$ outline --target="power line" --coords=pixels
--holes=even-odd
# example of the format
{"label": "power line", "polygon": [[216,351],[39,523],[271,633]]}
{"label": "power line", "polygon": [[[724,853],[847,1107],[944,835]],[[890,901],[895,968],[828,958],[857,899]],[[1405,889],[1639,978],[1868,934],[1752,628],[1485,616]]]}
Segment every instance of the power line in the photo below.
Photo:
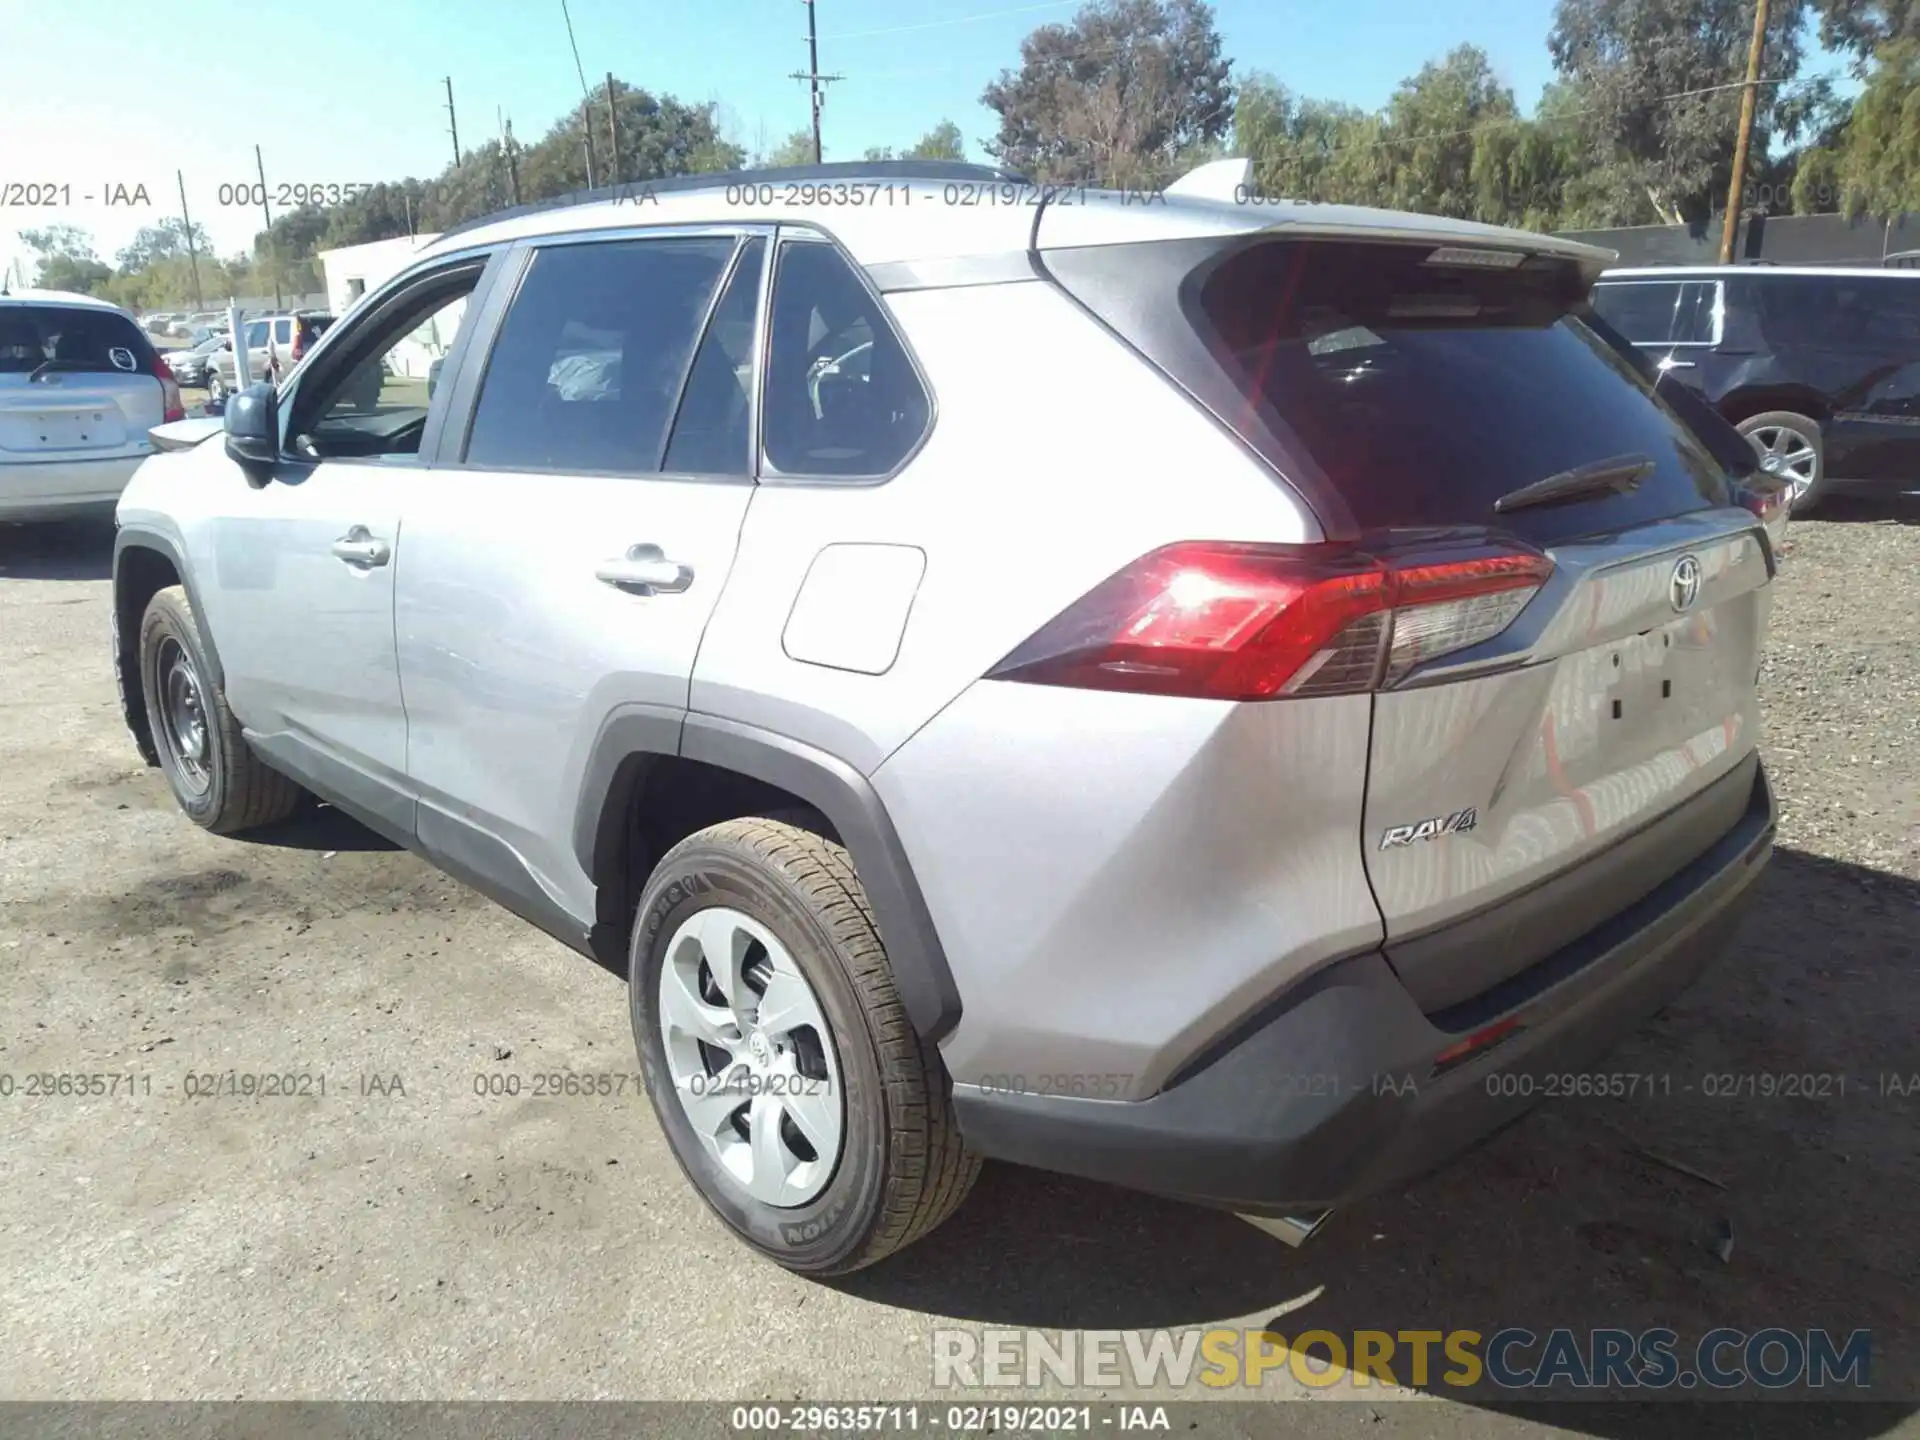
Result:
{"label": "power line", "polygon": [[594,156],[590,124],[591,96],[585,77],[572,24],[567,0],[560,0],[570,46],[582,92],[583,144],[586,161],[587,185],[589,189],[595,188],[594,171]]}

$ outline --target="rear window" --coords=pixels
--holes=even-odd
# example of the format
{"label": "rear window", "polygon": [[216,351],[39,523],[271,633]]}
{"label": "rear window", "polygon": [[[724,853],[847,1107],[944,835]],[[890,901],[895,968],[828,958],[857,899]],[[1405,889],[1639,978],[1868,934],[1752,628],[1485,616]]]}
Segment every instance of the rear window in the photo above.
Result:
{"label": "rear window", "polygon": [[130,320],[117,312],[80,307],[39,305],[0,305],[0,374],[30,373],[53,361],[58,369],[77,372],[150,373],[154,351],[150,343]]}
{"label": "rear window", "polygon": [[[1532,257],[1517,268],[1429,264],[1433,246],[1288,239],[1236,246],[1192,265],[1178,282],[1180,318],[1201,344],[1182,346],[1166,321],[1112,283],[1077,286],[1075,251],[1046,257],[1063,283],[1178,379],[1300,489],[1332,534],[1422,526],[1496,525],[1543,544],[1617,529],[1726,502],[1725,473],[1654,388],[1643,368],[1590,325],[1582,276],[1567,262]],[[1561,472],[1624,456],[1645,456],[1654,467],[1636,489],[1495,515],[1496,499]],[[1144,252],[1159,246],[1105,247]]]}

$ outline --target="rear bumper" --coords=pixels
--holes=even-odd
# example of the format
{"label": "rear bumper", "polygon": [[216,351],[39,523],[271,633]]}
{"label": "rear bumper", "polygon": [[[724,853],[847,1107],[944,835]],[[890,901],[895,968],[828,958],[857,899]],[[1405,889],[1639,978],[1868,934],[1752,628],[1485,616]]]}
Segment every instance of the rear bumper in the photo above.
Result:
{"label": "rear bumper", "polygon": [[[1436,1017],[1424,1013],[1382,954],[1368,953],[1331,965],[1288,992],[1229,1049],[1148,1100],[1123,1102],[954,1088],[956,1109],[969,1145],[987,1156],[1252,1214],[1291,1214],[1345,1203],[1417,1177],[1519,1117],[1563,1077],[1581,1073],[1639,1023],[1684,990],[1715,957],[1741,917],[1742,900],[1772,853],[1775,815],[1764,772],[1755,773],[1746,811],[1722,838],[1651,892],[1481,999],[1502,998],[1507,1008],[1458,1006]],[[1494,1020],[1518,1022],[1512,1034],[1471,1058],[1436,1073],[1437,1055]]]}
{"label": "rear bumper", "polygon": [[147,455],[141,454],[104,459],[22,463],[0,460],[0,520],[41,520],[113,505]]}

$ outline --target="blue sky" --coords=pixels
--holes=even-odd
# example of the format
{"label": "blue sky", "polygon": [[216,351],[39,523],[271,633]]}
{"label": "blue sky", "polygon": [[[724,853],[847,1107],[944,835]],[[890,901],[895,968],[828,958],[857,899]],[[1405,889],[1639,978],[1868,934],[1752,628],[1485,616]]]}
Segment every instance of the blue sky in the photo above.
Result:
{"label": "blue sky", "polygon": [[[435,173],[451,157],[441,77],[453,76],[463,146],[495,133],[504,114],[522,139],[535,139],[581,92],[558,0],[196,0],[179,8],[121,0],[0,0],[0,200],[9,181],[71,186],[71,206],[0,210],[0,267],[27,255],[16,230],[61,221],[89,229],[107,261],[143,225],[177,212],[176,168],[184,171],[190,208],[223,255],[246,248],[259,224],[258,210],[219,205],[220,184],[253,179],[255,143],[261,146],[269,182],[362,183]],[[994,119],[977,101],[986,81],[1017,61],[1019,40],[1038,24],[1070,19],[1079,0],[819,0],[822,70],[848,77],[830,87],[824,122],[827,158],[855,158],[869,145],[910,143],[944,117],[959,123],[975,159]],[[1481,46],[1527,108],[1552,74],[1545,47],[1553,0],[1481,0],[1471,7],[1420,0],[1216,0],[1218,23],[1237,72],[1264,68],[1302,92],[1374,108],[1423,63],[1466,41]],[[719,100],[730,136],[748,147],[775,143],[809,119],[804,87],[787,76],[805,67],[806,12],[802,0],[567,0],[589,83],[606,75],[691,100]],[[146,186],[148,209],[103,203],[112,186]]]}

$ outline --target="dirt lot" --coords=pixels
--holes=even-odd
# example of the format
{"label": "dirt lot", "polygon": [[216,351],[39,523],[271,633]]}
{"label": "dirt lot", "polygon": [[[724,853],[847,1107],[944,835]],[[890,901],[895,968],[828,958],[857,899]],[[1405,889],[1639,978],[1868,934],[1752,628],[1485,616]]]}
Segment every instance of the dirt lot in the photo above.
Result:
{"label": "dirt lot", "polygon": [[[894,1262],[831,1287],[790,1278],[734,1244],[684,1185],[642,1100],[487,1098],[488,1077],[633,1070],[621,981],[326,810],[258,840],[217,840],[187,824],[121,729],[106,652],[109,535],[98,527],[0,531],[0,1070],[132,1075],[132,1096],[0,1098],[0,1392],[12,1398],[899,1397],[931,1394],[930,1334],[938,1326],[1384,1328],[1667,1326],[1693,1337],[1714,1326],[1873,1329],[1875,1396],[1920,1402],[1920,1096],[1885,1089],[1920,1072],[1920,507],[1874,506],[1799,525],[1777,595],[1765,694],[1770,762],[1783,805],[1780,850],[1733,954],[1618,1052],[1616,1069],[1672,1077],[1658,1098],[1554,1102],[1445,1173],[1341,1216],[1298,1253],[1230,1218],[1031,1173],[991,1168],[955,1222]],[[1371,1435],[1547,1433],[1435,1386],[1441,1404],[1361,1406],[1354,1423]],[[188,1098],[189,1075],[324,1076],[327,1090],[292,1099]],[[1825,1099],[1768,1097],[1764,1077],[1845,1076]],[[1822,1433],[1883,1434],[1913,1421],[1860,1406]],[[1575,1433],[1646,1433],[1594,1406],[1557,1422]],[[1280,1371],[1266,1381],[1274,1398],[1309,1393]]]}

